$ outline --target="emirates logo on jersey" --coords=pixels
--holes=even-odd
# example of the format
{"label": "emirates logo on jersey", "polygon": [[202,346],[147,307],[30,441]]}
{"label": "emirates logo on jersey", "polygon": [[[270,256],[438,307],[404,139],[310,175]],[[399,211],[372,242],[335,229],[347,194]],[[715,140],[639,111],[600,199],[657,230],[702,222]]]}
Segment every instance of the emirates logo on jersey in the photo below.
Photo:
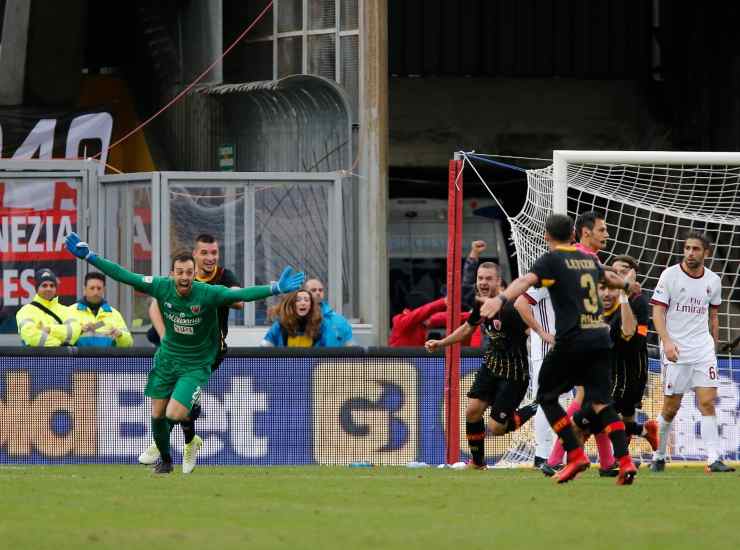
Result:
{"label": "emirates logo on jersey", "polygon": [[198,314],[199,314],[201,310],[201,306],[199,305],[194,305],[190,307],[192,313],[197,315]]}

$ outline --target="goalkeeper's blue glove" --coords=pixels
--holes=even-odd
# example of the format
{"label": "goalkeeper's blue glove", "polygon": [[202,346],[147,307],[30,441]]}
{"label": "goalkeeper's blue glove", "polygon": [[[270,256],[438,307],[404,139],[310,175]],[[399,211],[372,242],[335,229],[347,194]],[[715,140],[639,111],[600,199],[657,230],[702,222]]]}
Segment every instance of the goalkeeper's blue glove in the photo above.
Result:
{"label": "goalkeeper's blue glove", "polygon": [[287,293],[299,290],[302,286],[306,277],[303,272],[295,272],[292,267],[288,266],[283,271],[278,281],[271,283],[271,293],[275,295]]}
{"label": "goalkeeper's blue glove", "polygon": [[91,251],[88,244],[80,239],[80,236],[72,231],[65,239],[65,244],[69,252],[78,258],[89,261],[93,261],[97,256],[95,253]]}

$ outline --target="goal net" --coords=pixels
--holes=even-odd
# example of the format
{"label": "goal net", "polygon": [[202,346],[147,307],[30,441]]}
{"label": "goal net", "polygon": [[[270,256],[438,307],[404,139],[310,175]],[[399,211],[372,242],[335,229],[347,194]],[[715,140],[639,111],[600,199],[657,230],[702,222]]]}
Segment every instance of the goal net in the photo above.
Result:
{"label": "goal net", "polygon": [[[525,273],[539,255],[547,250],[543,236],[545,219],[552,212],[566,212],[573,218],[584,211],[597,210],[604,214],[609,232],[608,246],[601,254],[601,260],[606,263],[615,255],[628,254],[637,259],[640,265],[639,281],[649,298],[663,269],[681,261],[684,236],[691,230],[705,232],[713,242],[713,250],[705,266],[721,276],[723,289],[720,311],[720,341],[725,343],[724,353],[719,358],[720,387],[717,414],[721,437],[721,450],[729,461],[738,459],[738,436],[737,419],[739,414],[740,360],[736,347],[740,336],[740,153],[633,152],[555,151],[551,167],[527,171],[528,188],[525,205],[517,215],[509,219],[520,273]],[[673,427],[668,449],[671,460],[701,460],[706,454],[699,427],[701,417],[692,393],[687,393]],[[649,382],[640,417],[655,418],[660,411],[662,396],[660,365],[657,359],[657,337],[650,333],[651,354]],[[513,443],[500,462],[511,465],[533,460],[533,446],[529,432]],[[649,458],[649,448],[643,440],[633,439],[631,450],[634,456]]]}

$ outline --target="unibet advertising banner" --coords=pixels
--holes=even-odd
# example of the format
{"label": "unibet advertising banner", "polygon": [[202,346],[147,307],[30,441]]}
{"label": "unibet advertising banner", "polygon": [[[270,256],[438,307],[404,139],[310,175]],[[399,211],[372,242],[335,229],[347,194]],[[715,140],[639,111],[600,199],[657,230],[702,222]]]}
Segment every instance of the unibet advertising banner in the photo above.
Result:
{"label": "unibet advertising banner", "polygon": [[[203,414],[195,426],[204,441],[199,463],[223,465],[338,464],[366,461],[376,464],[399,465],[418,460],[436,465],[444,460],[443,393],[444,361],[438,357],[260,357],[228,357],[202,391]],[[150,405],[143,393],[151,357],[67,357],[5,357],[0,360],[0,463],[12,464],[95,463],[135,463],[139,453],[151,444]],[[717,412],[725,458],[738,459],[739,362],[720,361],[721,384]],[[688,394],[674,424],[669,449],[674,459],[701,459],[706,455],[700,433],[700,413]],[[490,465],[517,453],[523,457],[533,441],[531,425],[504,438],[486,438],[487,459]],[[656,416],[661,404],[659,366],[653,361],[642,415]],[[481,359],[469,356],[462,359],[462,394],[468,389]],[[633,439],[631,450],[635,456],[650,458],[646,443]],[[183,440],[179,427],[173,431],[173,451],[179,461]]]}

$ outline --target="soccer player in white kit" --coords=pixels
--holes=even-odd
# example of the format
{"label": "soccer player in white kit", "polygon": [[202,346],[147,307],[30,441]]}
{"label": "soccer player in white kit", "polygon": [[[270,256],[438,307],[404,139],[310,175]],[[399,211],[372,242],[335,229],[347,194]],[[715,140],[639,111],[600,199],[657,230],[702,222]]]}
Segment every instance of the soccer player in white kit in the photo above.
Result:
{"label": "soccer player in white kit", "polygon": [[719,380],[717,369],[716,348],[719,335],[718,307],[721,303],[721,281],[718,275],[704,267],[704,262],[710,251],[709,239],[701,233],[691,232],[686,237],[682,262],[663,270],[651,301],[653,308],[653,323],[660,338],[661,364],[664,375],[664,401],[659,421],[659,444],[650,469],[654,472],[664,472],[666,445],[672,422],[680,407],[683,394],[690,389],[694,389],[701,414],[701,436],[705,443],[707,451],[707,472],[731,472],[735,470],[722,462],[719,451],[720,444],[718,427],[714,404],[716,399]]}
{"label": "soccer player in white kit", "polygon": [[[533,396],[537,394],[539,371],[545,356],[554,343],[555,321],[555,316],[547,288],[543,287],[539,288],[532,287],[523,295],[519,297],[515,303],[516,308],[525,322],[530,328],[530,348],[529,352],[530,368],[530,378]],[[555,436],[542,409],[538,409],[534,419],[535,445],[534,467],[551,469],[546,463],[552,449]],[[552,475],[556,472],[552,470],[548,475]]]}

